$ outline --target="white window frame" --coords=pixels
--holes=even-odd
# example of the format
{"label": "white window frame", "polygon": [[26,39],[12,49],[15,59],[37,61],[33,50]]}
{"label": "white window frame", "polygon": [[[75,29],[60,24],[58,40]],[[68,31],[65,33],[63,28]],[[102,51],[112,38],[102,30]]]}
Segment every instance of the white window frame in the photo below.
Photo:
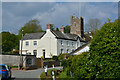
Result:
{"label": "white window frame", "polygon": [[69,53],[69,49],[67,49],[67,53]]}
{"label": "white window frame", "polygon": [[63,40],[61,40],[61,44],[63,47]]}
{"label": "white window frame", "polygon": [[60,50],[60,51],[63,55],[64,52],[63,51],[65,50],[61,49]]}
{"label": "white window frame", "polygon": [[69,46],[69,41],[67,41],[67,46]]}
{"label": "white window frame", "polygon": [[33,41],[33,45],[36,46],[37,45],[37,41]]}
{"label": "white window frame", "polygon": [[74,42],[72,42],[72,46],[74,47]]}
{"label": "white window frame", "polygon": [[25,44],[27,46],[29,46],[29,41],[26,41]]}

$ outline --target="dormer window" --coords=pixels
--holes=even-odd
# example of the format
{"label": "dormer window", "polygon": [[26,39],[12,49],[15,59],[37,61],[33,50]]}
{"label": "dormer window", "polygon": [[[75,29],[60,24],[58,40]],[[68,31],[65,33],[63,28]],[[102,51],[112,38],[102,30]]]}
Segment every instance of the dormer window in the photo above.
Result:
{"label": "dormer window", "polygon": [[26,42],[26,46],[29,46],[29,42],[27,40]]}
{"label": "dormer window", "polygon": [[32,44],[37,45],[37,41],[33,41],[35,42]]}

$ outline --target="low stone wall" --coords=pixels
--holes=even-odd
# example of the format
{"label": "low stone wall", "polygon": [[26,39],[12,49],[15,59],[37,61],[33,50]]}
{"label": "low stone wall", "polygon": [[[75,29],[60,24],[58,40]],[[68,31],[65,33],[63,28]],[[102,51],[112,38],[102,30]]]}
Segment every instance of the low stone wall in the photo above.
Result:
{"label": "low stone wall", "polygon": [[[20,62],[20,56],[18,55],[0,55],[0,59],[2,59],[2,64],[6,64],[10,66],[18,66]],[[32,55],[22,55],[23,63],[23,67],[27,67],[36,66],[36,56]],[[29,60],[28,61],[28,59],[29,59]]]}

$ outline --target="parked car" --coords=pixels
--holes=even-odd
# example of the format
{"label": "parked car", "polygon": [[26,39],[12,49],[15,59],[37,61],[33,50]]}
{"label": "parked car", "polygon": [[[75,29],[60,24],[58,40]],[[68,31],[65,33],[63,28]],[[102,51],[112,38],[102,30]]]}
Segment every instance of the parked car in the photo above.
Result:
{"label": "parked car", "polygon": [[8,66],[4,64],[0,64],[0,75],[2,79],[7,79],[11,78],[12,73],[11,72],[11,68]]}

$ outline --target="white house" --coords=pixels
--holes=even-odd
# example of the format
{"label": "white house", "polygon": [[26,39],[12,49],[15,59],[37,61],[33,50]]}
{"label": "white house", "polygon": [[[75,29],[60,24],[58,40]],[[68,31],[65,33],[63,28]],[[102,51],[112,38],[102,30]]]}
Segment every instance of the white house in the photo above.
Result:
{"label": "white house", "polygon": [[[50,24],[47,24],[47,27],[46,32],[35,33],[25,34],[23,38],[22,54],[27,54],[36,55],[37,58],[42,58],[40,57],[48,58],[52,58],[52,56],[57,56],[62,53],[69,53],[73,51],[79,47],[84,44],[85,41],[82,38],[75,34],[65,33],[64,32],[63,26],[62,26],[60,31],[56,31],[50,30]],[[20,41],[20,51],[21,49],[21,39]]]}
{"label": "white house", "polygon": [[87,43],[79,47],[74,51],[69,54],[73,55],[78,55],[83,53],[84,52],[88,52],[90,50],[89,43]]}

